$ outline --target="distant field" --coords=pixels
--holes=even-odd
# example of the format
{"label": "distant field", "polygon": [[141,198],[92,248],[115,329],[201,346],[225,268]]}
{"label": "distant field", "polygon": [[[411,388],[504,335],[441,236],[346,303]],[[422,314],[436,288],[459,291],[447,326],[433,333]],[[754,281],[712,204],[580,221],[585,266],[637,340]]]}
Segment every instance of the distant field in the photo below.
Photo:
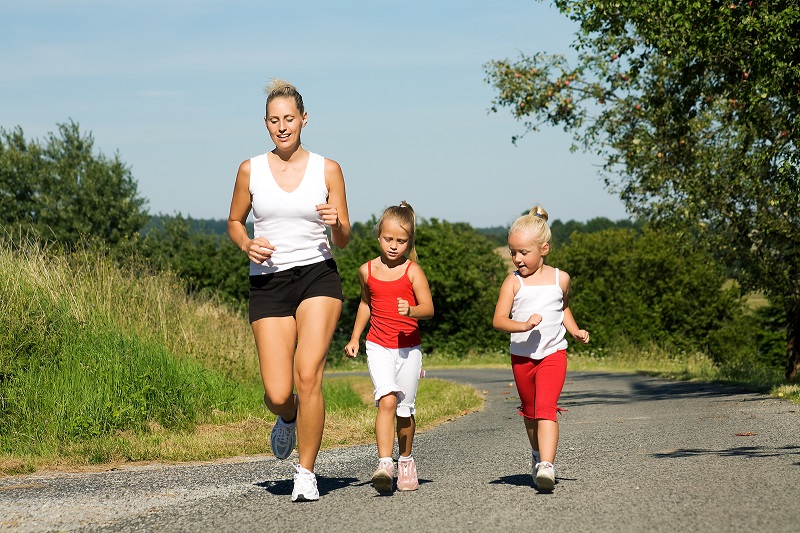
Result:
{"label": "distant field", "polygon": [[516,269],[511,259],[508,248],[507,246],[501,246],[494,249],[494,252],[501,256],[506,264],[509,272],[512,272]]}

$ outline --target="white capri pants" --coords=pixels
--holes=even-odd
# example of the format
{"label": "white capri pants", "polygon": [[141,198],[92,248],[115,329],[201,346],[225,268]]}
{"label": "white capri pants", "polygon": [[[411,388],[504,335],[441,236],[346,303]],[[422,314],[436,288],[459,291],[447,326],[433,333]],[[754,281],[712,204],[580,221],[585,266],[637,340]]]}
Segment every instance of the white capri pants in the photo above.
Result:
{"label": "white capri pants", "polygon": [[395,416],[408,418],[415,414],[415,401],[422,365],[422,358],[421,345],[405,348],[386,348],[375,343],[367,341],[365,346],[369,371],[374,387],[375,406],[377,406],[380,398],[391,393],[396,393],[398,400]]}

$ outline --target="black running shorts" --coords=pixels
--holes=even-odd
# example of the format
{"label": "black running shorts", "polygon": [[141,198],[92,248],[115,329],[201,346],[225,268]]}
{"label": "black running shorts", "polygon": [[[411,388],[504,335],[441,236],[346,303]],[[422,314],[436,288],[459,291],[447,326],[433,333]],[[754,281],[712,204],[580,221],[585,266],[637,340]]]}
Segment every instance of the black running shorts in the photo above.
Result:
{"label": "black running shorts", "polygon": [[249,309],[249,319],[251,323],[262,318],[294,316],[297,308],[302,301],[309,298],[322,296],[334,298],[344,301],[341,282],[336,264],[333,258],[313,264],[295,267],[276,273],[250,276]]}

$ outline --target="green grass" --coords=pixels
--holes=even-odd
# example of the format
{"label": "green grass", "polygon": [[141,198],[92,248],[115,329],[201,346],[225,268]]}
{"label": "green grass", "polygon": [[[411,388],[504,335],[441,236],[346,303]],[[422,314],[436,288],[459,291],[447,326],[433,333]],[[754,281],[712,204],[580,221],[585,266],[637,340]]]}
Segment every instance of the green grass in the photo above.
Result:
{"label": "green grass", "polygon": [[[172,274],[155,272],[146,263],[132,261],[124,266],[112,257],[89,247],[67,255],[31,242],[15,241],[0,237],[0,475],[56,469],[107,468],[118,463],[200,461],[268,453],[269,432],[276,418],[264,408],[256,352],[249,325],[242,315],[212,299],[188,296],[184,284]],[[676,354],[660,346],[642,348],[620,344],[614,350],[570,352],[570,371],[644,372],[662,377],[735,383],[800,403],[799,387],[783,385],[778,371],[754,372],[752,368],[719,368],[701,354]],[[327,407],[323,448],[374,442],[374,406],[370,378],[330,372],[322,384]],[[417,423],[420,431],[481,407],[482,400],[473,389],[428,377],[420,382]],[[508,366],[507,353],[450,356],[438,354],[425,357],[424,368]],[[340,362],[336,371],[366,370],[364,358]]]}
{"label": "green grass", "polygon": [[[0,475],[48,469],[70,469],[144,461],[194,461],[267,453],[268,434],[276,418],[265,409],[252,332],[246,319],[213,299],[187,296],[184,284],[171,274],[154,272],[146,263],[119,264],[114,258],[88,246],[68,255],[27,241],[13,242],[7,235],[0,245]],[[323,381],[327,421],[323,447],[373,441],[374,414],[369,377],[354,377]],[[433,407],[420,420],[421,431],[444,418],[478,408],[481,400],[468,388],[428,379],[419,395],[434,404],[440,398],[449,398],[452,403]]]}

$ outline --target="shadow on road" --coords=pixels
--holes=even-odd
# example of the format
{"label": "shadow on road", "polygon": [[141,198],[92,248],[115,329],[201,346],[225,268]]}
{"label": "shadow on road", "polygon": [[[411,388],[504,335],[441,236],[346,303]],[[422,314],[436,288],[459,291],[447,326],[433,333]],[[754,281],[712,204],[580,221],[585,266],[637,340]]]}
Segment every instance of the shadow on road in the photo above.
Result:
{"label": "shadow on road", "polygon": [[[705,455],[712,455],[720,457],[739,457],[743,456],[755,458],[777,457],[795,455],[800,455],[800,446],[786,446],[778,448],[771,448],[767,449],[760,446],[743,446],[739,447],[718,450],[706,449],[679,449],[666,451],[652,454],[651,456],[655,458],[678,458],[691,457]],[[800,466],[800,462],[796,462],[794,466]]]}
{"label": "shadow on road", "polygon": [[[731,398],[731,394],[757,394],[734,387],[726,385],[691,382],[668,382],[655,378],[648,380],[635,382],[633,386],[629,386],[630,380],[623,375],[600,373],[574,373],[568,375],[566,387],[561,397],[563,405],[614,404],[621,404],[635,402],[690,398],[718,398],[724,401],[744,401],[741,397]],[[601,378],[605,384],[610,382],[612,386],[604,389],[584,389],[579,392],[570,391],[568,386],[579,382],[583,385],[595,378]],[[619,389],[613,386],[618,383]]]}
{"label": "shadow on road", "polygon": [[[323,496],[332,492],[352,486],[364,485],[359,479],[350,477],[348,478],[328,477],[317,475],[317,483],[320,496]],[[283,496],[291,495],[293,488],[293,479],[281,479],[283,480],[273,481],[268,480],[256,484],[256,486],[262,487],[272,494]]]}

